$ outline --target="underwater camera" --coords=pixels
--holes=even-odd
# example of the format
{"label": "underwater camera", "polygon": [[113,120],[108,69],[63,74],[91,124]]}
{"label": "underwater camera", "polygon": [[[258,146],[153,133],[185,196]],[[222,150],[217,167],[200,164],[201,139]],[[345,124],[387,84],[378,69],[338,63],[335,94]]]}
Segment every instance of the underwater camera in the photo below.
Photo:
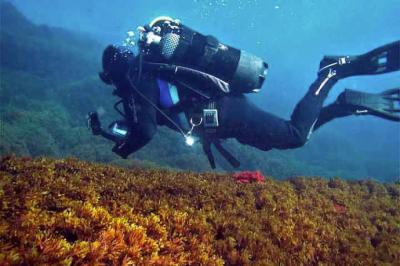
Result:
{"label": "underwater camera", "polygon": [[245,51],[237,49],[221,43],[214,37],[209,35],[207,36],[193,30],[180,23],[180,21],[167,17],[158,17],[146,26],[137,28],[140,32],[139,43],[139,48],[144,54],[145,60],[156,62],[160,62],[184,66],[199,70],[215,76],[229,83],[232,91],[242,93],[257,92],[262,86],[267,74],[268,64],[260,58]]}

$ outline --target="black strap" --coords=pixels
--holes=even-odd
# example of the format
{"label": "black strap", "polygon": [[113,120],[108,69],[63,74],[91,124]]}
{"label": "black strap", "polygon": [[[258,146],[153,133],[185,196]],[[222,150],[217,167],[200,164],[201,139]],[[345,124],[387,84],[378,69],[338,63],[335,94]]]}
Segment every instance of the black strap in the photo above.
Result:
{"label": "black strap", "polygon": [[212,153],[211,147],[211,143],[209,141],[205,140],[203,140],[203,150],[206,155],[212,169],[215,169],[216,167],[214,157]]}
{"label": "black strap", "polygon": [[[216,135],[216,128],[214,127],[209,127],[211,128],[204,127],[203,146],[203,150],[205,153],[212,168],[213,169],[215,169],[215,162],[214,157],[212,153],[211,146],[213,144],[217,150],[225,159],[227,161],[231,164],[232,167],[236,168],[240,167],[240,162],[227,150],[223,147],[220,141]],[[211,109],[217,109],[216,102],[212,100],[206,104],[206,108]]]}
{"label": "black strap", "polygon": [[236,168],[240,167],[240,162],[227,150],[226,150],[218,140],[216,141],[211,142],[207,140],[203,140],[203,150],[206,155],[212,169],[216,168],[215,160],[211,149],[211,145],[213,144],[221,155],[230,163],[232,167]]}
{"label": "black strap", "polygon": [[232,166],[232,167],[236,168],[240,167],[240,162],[229,152],[225,149],[219,141],[216,141],[212,144],[214,144],[216,148],[219,152]]}
{"label": "black strap", "polygon": [[216,93],[221,93],[225,94],[230,92],[230,88],[229,83],[217,77],[201,71],[192,68],[174,65],[168,64],[147,62],[143,62],[143,69],[150,72],[154,72],[158,73],[161,77],[167,80],[171,79],[180,81],[188,85],[196,84],[196,86],[204,88]]}

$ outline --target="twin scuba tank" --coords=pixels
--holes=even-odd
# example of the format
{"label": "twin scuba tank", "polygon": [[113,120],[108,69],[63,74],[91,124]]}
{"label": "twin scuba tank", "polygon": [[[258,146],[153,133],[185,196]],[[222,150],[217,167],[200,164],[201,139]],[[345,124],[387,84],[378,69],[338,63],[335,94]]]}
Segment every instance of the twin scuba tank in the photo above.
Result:
{"label": "twin scuba tank", "polygon": [[262,86],[266,76],[268,67],[267,63],[258,57],[246,52],[221,43],[214,36],[207,36],[193,30],[181,24],[178,20],[174,20],[168,17],[158,17],[149,24],[143,27],[139,27],[140,34],[139,47],[146,61],[156,62],[187,67],[212,75],[228,83],[229,84],[230,92],[241,93],[257,92]]}

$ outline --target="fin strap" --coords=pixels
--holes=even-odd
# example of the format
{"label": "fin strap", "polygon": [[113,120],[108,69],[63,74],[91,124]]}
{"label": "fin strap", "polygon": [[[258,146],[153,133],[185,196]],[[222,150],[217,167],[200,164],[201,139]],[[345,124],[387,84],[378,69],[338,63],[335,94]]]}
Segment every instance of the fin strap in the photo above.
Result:
{"label": "fin strap", "polygon": [[214,144],[216,148],[220,153],[232,166],[232,167],[236,168],[240,167],[240,162],[229,152],[225,149],[219,141],[216,141],[212,143]]}
{"label": "fin strap", "polygon": [[212,169],[215,169],[216,167],[214,157],[211,150],[211,143],[208,141],[203,141],[203,150],[206,155]]}
{"label": "fin strap", "polygon": [[240,162],[228,151],[223,147],[219,141],[215,141],[211,142],[206,140],[203,140],[203,150],[206,155],[212,169],[215,169],[216,167],[214,156],[213,156],[211,148],[211,144],[215,144],[214,145],[220,154],[224,157],[226,161],[230,163],[232,167],[236,168],[240,167]]}

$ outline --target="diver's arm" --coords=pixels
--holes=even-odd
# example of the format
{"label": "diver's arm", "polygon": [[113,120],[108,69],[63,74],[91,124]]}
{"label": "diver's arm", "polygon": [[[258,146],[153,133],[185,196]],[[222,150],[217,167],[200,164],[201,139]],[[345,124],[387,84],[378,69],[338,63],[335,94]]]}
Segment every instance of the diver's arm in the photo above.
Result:
{"label": "diver's arm", "polygon": [[[116,129],[121,132],[115,132],[114,128],[110,133],[102,128],[96,112],[92,112],[88,114],[88,125],[94,135],[99,135],[106,139],[113,141],[115,145],[112,151],[124,158],[143,147],[151,140],[154,135],[156,131],[156,124],[152,121],[154,121],[149,114],[142,112],[138,113],[138,123],[134,124],[130,129],[125,132],[125,136],[121,131],[125,130]],[[111,125],[117,125],[117,122],[115,122]]]}
{"label": "diver's arm", "polygon": [[138,119],[141,119],[141,122],[131,128],[123,142],[114,146],[113,151],[114,152],[124,158],[140,149],[146,145],[153,137],[156,132],[156,125],[150,121],[148,117],[142,116]]}
{"label": "diver's arm", "polygon": [[[142,96],[144,95],[153,102],[157,104],[158,100],[158,88],[154,79],[147,74],[143,74],[140,78],[136,76],[136,68],[137,60],[131,51],[123,47],[119,47],[110,45],[104,50],[102,59],[103,71],[99,75],[101,80],[107,84],[115,86],[114,94],[122,99],[123,107],[123,112],[125,129],[122,135],[122,139],[113,137],[99,130],[98,134],[108,139],[114,140],[116,144],[112,151],[124,158],[147,144],[152,138],[156,131],[156,110],[144,101]],[[117,130],[112,130],[111,134],[121,135],[117,127]]]}
{"label": "diver's arm", "polygon": [[[122,143],[115,145],[113,151],[125,159],[130,154],[135,152],[145,146],[153,137],[157,130],[156,114],[156,110],[139,95],[133,94],[135,101],[135,107],[136,111],[132,112],[130,105],[127,98],[124,98],[124,110],[127,115],[129,112],[128,119],[131,121],[128,123],[129,129],[127,135]],[[143,94],[148,99],[155,103],[158,101],[158,89],[155,80],[151,79],[145,78],[138,88]],[[135,113],[136,118],[131,114]]]}
{"label": "diver's arm", "polygon": [[124,140],[122,136],[118,136],[109,132],[108,132],[101,127],[101,123],[96,112],[89,112],[88,117],[88,127],[92,132],[93,135],[99,135],[103,137],[116,143],[119,143]]}

